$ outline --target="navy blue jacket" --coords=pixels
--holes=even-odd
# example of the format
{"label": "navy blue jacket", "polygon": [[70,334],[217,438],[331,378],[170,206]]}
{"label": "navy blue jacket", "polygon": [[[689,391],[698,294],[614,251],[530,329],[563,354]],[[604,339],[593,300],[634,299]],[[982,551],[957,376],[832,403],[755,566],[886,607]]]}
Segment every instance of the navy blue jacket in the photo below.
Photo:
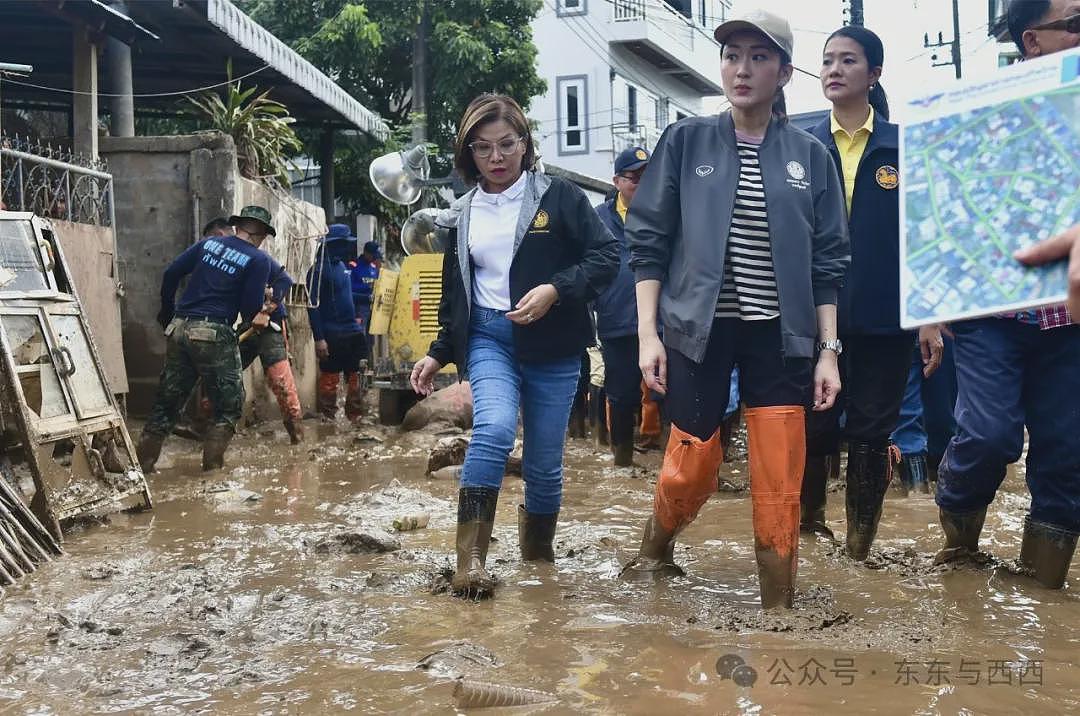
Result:
{"label": "navy blue jacket", "polygon": [[619,248],[619,267],[618,274],[608,288],[595,299],[593,306],[596,313],[597,333],[600,339],[613,338],[636,335],[638,331],[635,280],[634,274],[629,265],[630,255],[629,245],[624,233],[624,223],[616,208],[616,196],[596,208],[596,213],[618,242]]}
{"label": "navy blue jacket", "polygon": [[321,249],[315,258],[315,263],[308,273],[307,282],[311,292],[311,303],[318,306],[307,308],[313,336],[316,341],[323,340],[329,335],[333,336],[360,332],[364,329],[356,320],[356,313],[352,294],[351,271],[344,261],[327,258],[324,263]]}
{"label": "navy blue jacket", "polygon": [[[899,197],[898,126],[875,114],[874,127],[857,169],[851,209],[848,218],[851,252],[851,263],[840,291],[838,302],[838,327],[840,335],[892,335],[904,333],[899,324],[899,279],[900,269],[899,246]],[[843,181],[841,160],[831,130],[831,121],[828,117],[810,132],[825,144]]]}
{"label": "navy blue jacket", "polygon": [[[161,288],[161,318],[164,323],[174,315],[192,318],[212,318],[231,325],[239,313],[248,322],[263,306],[265,289],[270,274],[270,260],[267,255],[251,244],[235,236],[222,237],[208,237],[191,246],[175,259],[165,271]],[[182,278],[189,274],[191,278],[179,302],[174,309],[175,293]]]}

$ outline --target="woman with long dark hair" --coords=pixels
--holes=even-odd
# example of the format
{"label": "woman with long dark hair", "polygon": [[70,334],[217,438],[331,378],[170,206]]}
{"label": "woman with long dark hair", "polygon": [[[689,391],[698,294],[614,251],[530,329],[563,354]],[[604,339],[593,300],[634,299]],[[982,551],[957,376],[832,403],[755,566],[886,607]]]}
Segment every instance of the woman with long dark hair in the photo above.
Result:
{"label": "woman with long dark hair", "polygon": [[477,185],[439,216],[438,222],[450,229],[444,258],[438,334],[427,355],[415,364],[410,381],[416,393],[430,394],[435,373],[451,362],[471,381],[474,425],[461,476],[456,545],[458,565],[451,584],[456,594],[488,596],[495,586],[486,563],[500,487],[517,431],[519,411],[523,422],[523,471],[526,504],[517,506],[521,559],[554,562],[553,540],[561,504],[564,442],[585,348],[595,341],[587,306],[611,281],[618,271],[618,247],[581,190],[569,182],[534,170],[536,156],[529,125],[518,103],[504,95],[484,94],[471,102],[459,123],[454,162],[464,179]]}
{"label": "woman with long dark hair", "polygon": [[[899,192],[898,127],[889,122],[888,102],[880,81],[884,58],[883,43],[875,33],[862,27],[848,26],[834,32],[825,43],[820,76],[825,97],[834,105],[830,117],[811,130],[831,154],[845,191],[852,261],[839,296],[838,325],[843,346],[840,367],[844,390],[834,408],[812,416],[807,425],[807,457],[802,489],[802,530],[832,535],[824,520],[829,456],[837,452],[842,437],[848,443],[846,482],[847,554],[859,561],[866,559],[880,520],[884,497],[893,471],[889,437],[897,423],[910,365],[913,337],[899,327]],[[933,327],[920,331],[925,374],[930,375],[940,363],[942,346],[940,329]],[[844,428],[840,428],[840,413],[846,413]]]}
{"label": "woman with long dark hair", "polygon": [[[799,494],[805,450],[805,408],[812,402],[814,410],[830,409],[840,389],[835,317],[837,292],[849,260],[842,187],[832,161],[822,144],[787,122],[782,89],[792,76],[792,33],[786,19],[759,11],[719,25],[714,35],[722,47],[721,77],[731,109],[719,116],[685,119],[666,130],[642,179],[626,227],[636,279],[641,371],[650,388],[664,394],[671,432],[639,554],[623,574],[678,572],[673,562],[674,539],[716,490],[718,471],[723,457],[719,434],[727,404],[732,367],[739,367],[739,390],[746,407],[755,548],[763,607],[792,607],[799,535]],[[657,335],[657,309],[664,339]]]}

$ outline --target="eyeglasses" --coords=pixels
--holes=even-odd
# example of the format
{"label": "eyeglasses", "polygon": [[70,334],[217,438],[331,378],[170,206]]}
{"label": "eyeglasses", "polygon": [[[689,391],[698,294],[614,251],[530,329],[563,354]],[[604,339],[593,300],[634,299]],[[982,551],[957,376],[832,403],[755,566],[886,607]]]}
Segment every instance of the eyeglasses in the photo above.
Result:
{"label": "eyeglasses", "polygon": [[638,172],[638,173],[627,174],[623,173],[616,175],[634,184],[638,184],[642,177],[642,173]]}
{"label": "eyeglasses", "polygon": [[1080,34],[1080,14],[1076,14],[1065,18],[1029,28],[1031,30],[1063,30],[1072,34]]}
{"label": "eyeglasses", "polygon": [[483,159],[491,157],[495,148],[497,148],[500,154],[504,156],[512,154],[516,152],[519,144],[523,141],[523,137],[518,136],[513,138],[506,138],[494,143],[481,140],[473,142],[468,145],[475,157]]}

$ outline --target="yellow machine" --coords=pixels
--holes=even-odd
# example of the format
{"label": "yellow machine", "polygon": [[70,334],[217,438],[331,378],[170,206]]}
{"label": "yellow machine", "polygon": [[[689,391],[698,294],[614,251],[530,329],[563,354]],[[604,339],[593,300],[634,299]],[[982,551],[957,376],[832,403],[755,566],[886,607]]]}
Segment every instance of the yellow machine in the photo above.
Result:
{"label": "yellow machine", "polygon": [[[379,390],[379,419],[383,424],[398,425],[405,413],[418,399],[408,382],[414,363],[426,354],[439,329],[438,310],[441,294],[442,253],[418,253],[405,257],[398,271],[382,268],[374,286],[369,333],[377,337],[369,384]],[[456,368],[448,365],[436,377],[436,388],[446,387],[456,380]]]}

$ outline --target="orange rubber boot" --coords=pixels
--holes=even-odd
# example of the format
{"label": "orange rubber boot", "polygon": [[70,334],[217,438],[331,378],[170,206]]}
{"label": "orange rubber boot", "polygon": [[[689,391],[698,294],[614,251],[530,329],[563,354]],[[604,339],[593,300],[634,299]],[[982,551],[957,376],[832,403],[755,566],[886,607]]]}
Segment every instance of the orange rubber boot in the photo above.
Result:
{"label": "orange rubber boot", "polygon": [[363,413],[365,392],[361,377],[358,373],[349,373],[347,376],[347,391],[345,403],[345,417],[354,423],[361,418]]}
{"label": "orange rubber boot", "polygon": [[639,448],[649,450],[659,448],[662,433],[660,410],[658,403],[654,401],[646,384],[642,380],[641,387],[642,394],[641,405],[641,420],[639,428],[640,439],[638,444]]}
{"label": "orange rubber boot", "polygon": [[756,559],[758,566],[762,607],[768,609],[780,606],[792,609],[795,589],[800,521],[800,491],[806,451],[805,434],[805,409],[799,405],[747,409],[745,414],[747,423],[750,479]]}
{"label": "orange rubber boot", "polygon": [[292,371],[288,360],[282,360],[272,365],[265,371],[267,383],[277,400],[284,424],[293,444],[299,444],[303,439],[302,412]]}
{"label": "orange rubber boot", "polygon": [[718,470],[723,461],[723,455],[719,440],[719,431],[704,442],[672,425],[654,498],[654,511],[645,528],[639,555],[624,567],[623,572],[654,573],[682,573],[673,561],[674,537],[690,523],[711,494],[717,492]]}
{"label": "orange rubber boot", "polygon": [[340,378],[340,374],[335,372],[324,372],[320,371],[318,379],[317,398],[317,404],[319,412],[327,419],[332,420],[336,417],[337,409],[337,391]]}

